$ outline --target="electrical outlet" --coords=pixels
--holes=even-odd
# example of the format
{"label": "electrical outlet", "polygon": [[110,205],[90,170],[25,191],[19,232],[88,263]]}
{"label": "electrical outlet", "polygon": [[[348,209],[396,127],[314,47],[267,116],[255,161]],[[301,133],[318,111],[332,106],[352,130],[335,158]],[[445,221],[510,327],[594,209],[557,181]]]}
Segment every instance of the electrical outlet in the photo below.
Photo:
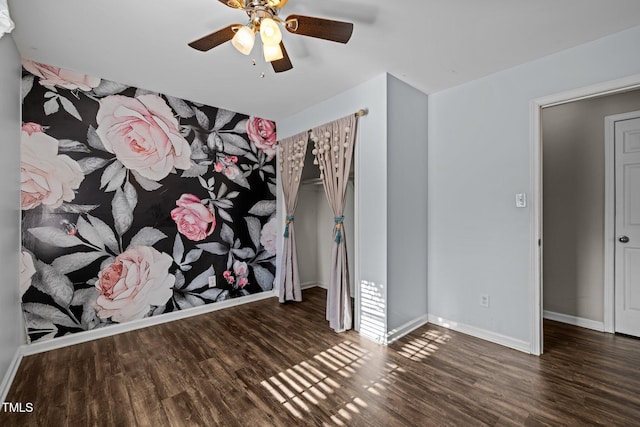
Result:
{"label": "electrical outlet", "polygon": [[212,276],[208,277],[208,283],[209,287],[216,287],[216,276]]}
{"label": "electrical outlet", "polygon": [[484,307],[489,307],[489,295],[487,294],[482,294],[480,297],[480,305]]}

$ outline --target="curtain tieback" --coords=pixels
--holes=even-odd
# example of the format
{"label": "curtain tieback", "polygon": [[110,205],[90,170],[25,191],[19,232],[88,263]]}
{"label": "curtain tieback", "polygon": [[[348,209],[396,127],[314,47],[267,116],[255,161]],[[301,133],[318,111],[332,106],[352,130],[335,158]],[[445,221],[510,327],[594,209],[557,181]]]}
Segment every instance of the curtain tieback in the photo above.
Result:
{"label": "curtain tieback", "polygon": [[342,230],[343,226],[344,216],[336,216],[334,218],[336,233],[335,242],[339,244],[342,242]]}
{"label": "curtain tieback", "polygon": [[290,215],[286,216],[285,224],[285,228],[283,237],[285,238],[289,238],[289,224],[293,222],[294,220],[294,216]]}

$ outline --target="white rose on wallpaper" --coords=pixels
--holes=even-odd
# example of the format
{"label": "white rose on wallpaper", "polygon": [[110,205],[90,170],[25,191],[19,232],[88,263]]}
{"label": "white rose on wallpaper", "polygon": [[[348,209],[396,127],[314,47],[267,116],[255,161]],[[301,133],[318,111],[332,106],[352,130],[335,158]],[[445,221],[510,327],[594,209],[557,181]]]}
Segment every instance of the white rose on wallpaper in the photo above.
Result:
{"label": "white rose on wallpaper", "polygon": [[246,276],[248,273],[248,266],[246,262],[242,262],[237,260],[233,263],[233,269],[234,273],[238,276]]}
{"label": "white rose on wallpaper", "polygon": [[276,254],[277,240],[277,221],[275,217],[273,217],[266,223],[262,229],[261,233],[260,242],[268,253],[275,255]]}
{"label": "white rose on wallpaper", "polygon": [[145,178],[158,181],[166,177],[174,168],[186,170],[191,167],[191,149],[189,144],[181,134],[178,122],[172,110],[162,98],[153,94],[146,94],[134,98],[120,95],[112,95],[101,99],[97,117],[98,126],[96,130],[108,152],[114,153],[120,162],[127,168],[136,171]]}
{"label": "white rose on wallpaper", "polygon": [[58,155],[58,141],[42,132],[34,132],[22,131],[21,138],[21,208],[25,210],[32,209],[42,204],[54,208],[61,206],[63,202],[70,202],[76,197],[73,190],[77,190],[85,177],[78,163],[66,155]]}
{"label": "white rose on wallpaper", "polygon": [[32,277],[36,272],[32,257],[28,252],[23,251],[21,252],[20,267],[20,292],[21,298],[31,285]]}
{"label": "white rose on wallpaper", "polygon": [[135,246],[118,255],[113,262],[101,270],[98,275],[98,280],[95,285],[99,294],[95,304],[98,316],[103,319],[111,318],[115,322],[119,323],[142,318],[149,312],[151,305],[158,306],[165,304],[172,297],[172,288],[175,282],[175,276],[168,271],[173,262],[172,257],[151,247],[145,246]]}
{"label": "white rose on wallpaper", "polygon": [[44,86],[56,86],[72,90],[79,89],[83,91],[90,91],[94,88],[100,85],[101,79],[99,78],[49,65],[39,63],[24,59],[22,61],[23,67],[32,74],[40,78],[39,83]]}

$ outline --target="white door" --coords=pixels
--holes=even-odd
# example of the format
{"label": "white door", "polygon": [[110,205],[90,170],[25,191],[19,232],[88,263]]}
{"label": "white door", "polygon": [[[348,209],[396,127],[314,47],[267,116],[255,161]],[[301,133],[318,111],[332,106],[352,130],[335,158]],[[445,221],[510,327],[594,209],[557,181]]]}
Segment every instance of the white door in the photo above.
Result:
{"label": "white door", "polygon": [[615,331],[622,333],[640,337],[640,118],[635,118],[615,122],[615,264]]}

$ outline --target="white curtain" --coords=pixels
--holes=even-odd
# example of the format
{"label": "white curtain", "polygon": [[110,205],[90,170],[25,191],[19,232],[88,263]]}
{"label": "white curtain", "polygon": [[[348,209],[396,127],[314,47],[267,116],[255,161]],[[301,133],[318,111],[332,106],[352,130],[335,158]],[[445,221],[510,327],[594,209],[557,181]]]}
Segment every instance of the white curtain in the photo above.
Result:
{"label": "white curtain", "polygon": [[279,290],[279,300],[282,304],[287,301],[302,301],[295,238],[294,216],[297,204],[299,186],[307,148],[308,132],[304,132],[285,139],[279,142],[279,161],[281,181],[285,202],[286,214],[280,283]]}
{"label": "white curtain", "polygon": [[314,143],[313,153],[315,157],[314,163],[318,164],[326,196],[334,215],[333,242],[331,261],[331,269],[327,297],[326,318],[335,332],[342,332],[352,328],[352,311],[350,291],[348,260],[344,228],[344,213],[345,198],[352,158],[356,132],[357,117],[351,115],[313,129],[311,137]]}
{"label": "white curtain", "polygon": [[9,33],[14,29],[14,24],[9,15],[7,0],[0,0],[0,39],[5,33]]}

